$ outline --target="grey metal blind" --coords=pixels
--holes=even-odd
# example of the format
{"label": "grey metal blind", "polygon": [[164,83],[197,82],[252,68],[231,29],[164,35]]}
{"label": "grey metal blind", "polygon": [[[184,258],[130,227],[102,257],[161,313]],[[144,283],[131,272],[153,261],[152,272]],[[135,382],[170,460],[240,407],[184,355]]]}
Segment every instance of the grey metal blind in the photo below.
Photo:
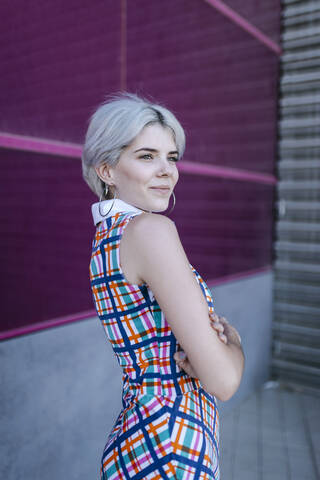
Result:
{"label": "grey metal blind", "polygon": [[282,4],[282,47],[279,110],[279,143],[277,171],[279,182],[277,188],[277,216],[275,234],[273,344],[271,376],[285,382],[320,388],[320,4],[319,0],[308,1],[284,0]]}

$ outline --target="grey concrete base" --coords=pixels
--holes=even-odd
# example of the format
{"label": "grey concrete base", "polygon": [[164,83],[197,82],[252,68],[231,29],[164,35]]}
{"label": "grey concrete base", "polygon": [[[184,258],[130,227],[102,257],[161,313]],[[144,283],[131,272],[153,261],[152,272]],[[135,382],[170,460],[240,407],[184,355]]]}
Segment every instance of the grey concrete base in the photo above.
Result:
{"label": "grey concrete base", "polygon": [[1,386],[0,479],[11,480],[21,478],[28,480],[42,479],[49,480],[94,480],[99,478],[99,465],[108,433],[121,409],[121,370],[113,354],[112,350],[98,319],[94,318],[0,343],[1,373]]}
{"label": "grey concrete base", "polygon": [[[120,368],[98,318],[88,320],[10,340],[0,343],[1,383],[0,479],[12,480],[20,478],[27,480],[43,479],[48,480],[98,480],[101,456],[109,433],[122,407],[121,398],[122,389]],[[272,273],[268,273],[213,288],[213,295],[217,313],[225,315],[229,322],[237,327],[241,335],[246,358],[246,370],[239,390],[229,402],[219,402],[220,411],[230,409],[251,393],[268,378],[270,354]]]}
{"label": "grey concrete base", "polygon": [[272,302],[273,272],[269,271],[244,279],[217,286],[212,289],[215,311],[220,315],[225,316],[228,321],[237,328],[241,336],[242,344],[245,356],[245,369],[239,389],[228,402],[218,402],[220,412],[227,412],[246,398],[262,384],[269,379],[271,356],[272,324]]}

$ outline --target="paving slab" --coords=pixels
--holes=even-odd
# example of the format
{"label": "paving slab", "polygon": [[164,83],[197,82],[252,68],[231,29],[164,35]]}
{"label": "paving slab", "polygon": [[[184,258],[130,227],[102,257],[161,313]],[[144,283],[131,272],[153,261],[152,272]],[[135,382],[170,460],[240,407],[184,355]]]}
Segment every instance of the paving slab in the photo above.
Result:
{"label": "paving slab", "polygon": [[303,387],[296,388],[273,381],[263,385],[241,403],[230,411],[220,414],[220,450],[221,480],[320,480],[320,391],[304,391]]}

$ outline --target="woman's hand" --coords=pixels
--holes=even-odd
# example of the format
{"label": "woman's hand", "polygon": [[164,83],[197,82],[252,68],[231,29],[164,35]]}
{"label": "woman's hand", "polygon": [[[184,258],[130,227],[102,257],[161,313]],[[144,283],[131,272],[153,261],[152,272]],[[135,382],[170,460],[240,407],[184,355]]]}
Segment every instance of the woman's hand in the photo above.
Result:
{"label": "woman's hand", "polygon": [[226,343],[233,343],[240,346],[241,344],[241,338],[239,333],[236,328],[229,324],[225,317],[217,315],[215,312],[209,314],[210,318],[211,326],[217,330],[220,339]]}
{"label": "woman's hand", "polygon": [[226,344],[228,343],[228,339],[225,333],[225,328],[226,324],[228,324],[227,320],[223,317],[218,315],[214,312],[210,312],[209,314],[210,322],[211,326],[217,331],[219,339],[224,343]]}
{"label": "woman's hand", "polygon": [[181,350],[174,353],[174,358],[181,369],[183,369],[189,376],[194,378],[198,378],[198,377],[191,364],[188,359],[188,358],[183,350]]}
{"label": "woman's hand", "polygon": [[[211,312],[209,315],[210,322],[212,327],[217,331],[219,339],[226,344],[228,343],[228,339],[224,331],[225,327],[228,323],[224,317],[218,316],[215,312]],[[174,358],[181,369],[182,369],[190,376],[194,378],[198,378],[195,372],[184,351],[180,350],[174,354]]]}

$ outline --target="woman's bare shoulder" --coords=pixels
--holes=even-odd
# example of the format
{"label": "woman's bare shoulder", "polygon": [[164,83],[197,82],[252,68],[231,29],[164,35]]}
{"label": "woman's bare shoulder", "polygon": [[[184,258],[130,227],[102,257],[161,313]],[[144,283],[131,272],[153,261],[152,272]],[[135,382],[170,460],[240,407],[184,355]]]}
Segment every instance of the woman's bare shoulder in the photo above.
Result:
{"label": "woman's bare shoulder", "polygon": [[151,272],[156,272],[156,267],[153,262],[160,262],[162,266],[170,260],[170,255],[168,251],[171,246],[171,251],[176,252],[178,248],[181,244],[174,222],[164,215],[151,213],[142,213],[134,217],[127,225],[122,238],[120,252],[121,264],[127,279],[133,283],[139,284],[144,281],[145,268],[149,263]]}
{"label": "woman's bare shoulder", "polygon": [[135,217],[129,224],[128,239],[130,236],[130,251],[133,256],[132,261],[135,264],[138,275],[146,280],[145,275],[153,273],[169,264],[174,265],[179,257],[184,256],[184,262],[188,264],[182,244],[174,222],[164,215],[151,213],[144,213]]}
{"label": "woman's bare shoulder", "polygon": [[134,221],[130,222],[130,229],[133,239],[141,244],[141,242],[146,245],[150,243],[154,245],[154,243],[159,237],[177,237],[177,230],[174,222],[170,219],[164,215],[160,214],[150,213],[142,213],[144,214],[137,215],[134,219]]}
{"label": "woman's bare shoulder", "polygon": [[164,229],[166,225],[175,225],[173,221],[169,218],[162,214],[145,212],[135,217],[135,224],[142,226],[139,228],[146,228],[152,225],[153,226],[161,228],[162,225]]}

